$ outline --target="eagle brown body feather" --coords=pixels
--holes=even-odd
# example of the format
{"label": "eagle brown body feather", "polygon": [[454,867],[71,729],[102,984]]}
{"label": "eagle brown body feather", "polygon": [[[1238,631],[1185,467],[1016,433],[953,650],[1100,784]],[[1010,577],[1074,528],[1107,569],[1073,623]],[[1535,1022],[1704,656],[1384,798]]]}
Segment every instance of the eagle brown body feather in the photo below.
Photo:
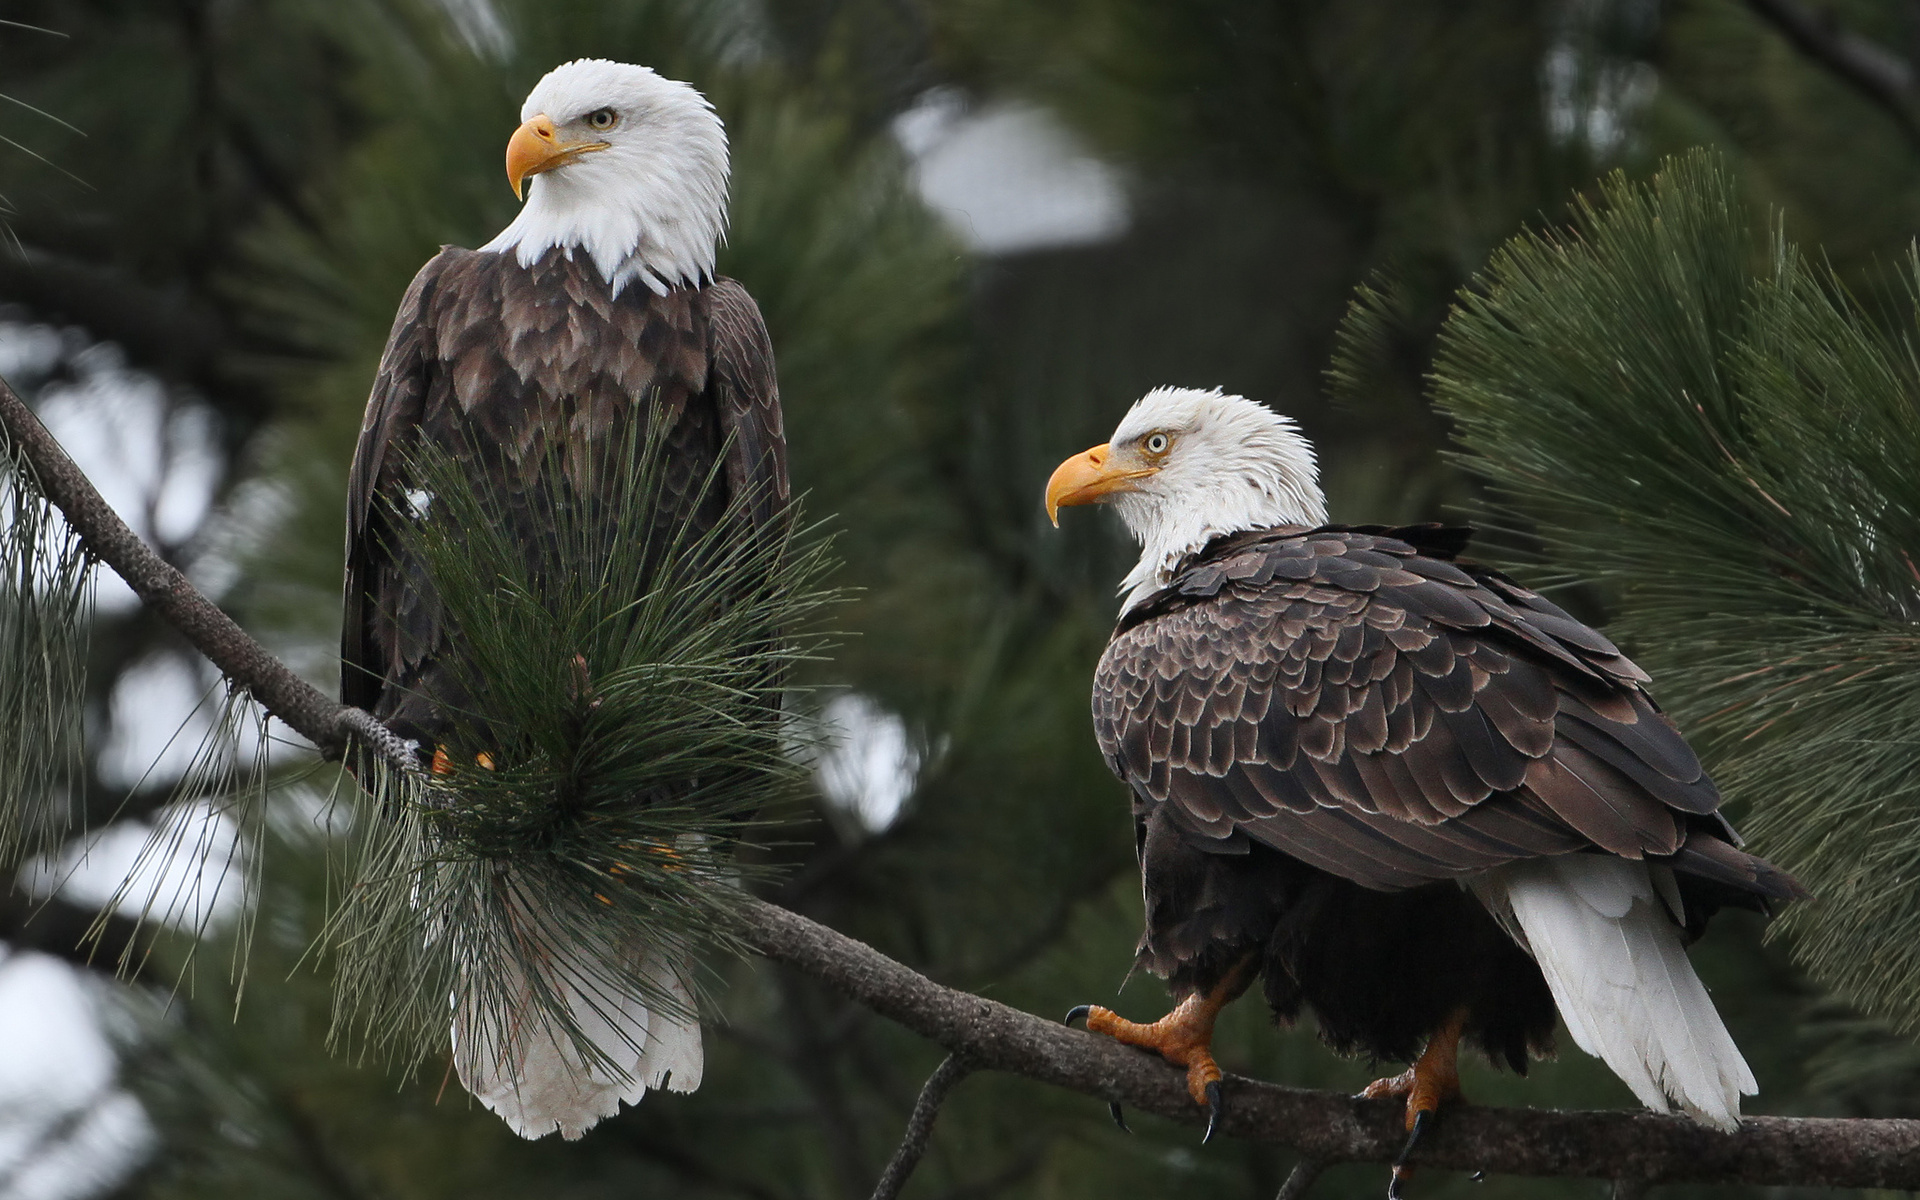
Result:
{"label": "eagle brown body feather", "polygon": [[[410,488],[404,465],[410,448],[431,442],[512,490],[528,485],[545,462],[559,461],[576,481],[625,445],[636,421],[663,420],[666,457],[656,520],[663,526],[686,524],[696,536],[714,527],[735,496],[745,497],[752,526],[765,529],[778,519],[790,498],[784,435],[770,342],[757,308],[744,289],[729,279],[658,293],[633,285],[616,296],[591,261],[553,249],[527,268],[512,255],[449,247],[419,271],[401,304],[373,388],[349,480],[342,678],[342,702],[367,709],[401,734],[430,746],[447,725],[443,709],[462,703],[438,601],[418,564],[407,561],[387,526]],[[517,535],[532,557],[548,552],[532,519]]]}
{"label": "eagle brown body feather", "polygon": [[1691,749],[1643,689],[1648,677],[1600,634],[1498,573],[1455,559],[1468,536],[1464,530],[1284,527],[1217,539],[1123,617],[1096,671],[1093,723],[1107,762],[1132,790],[1147,916],[1139,961],[1184,992],[1210,989],[1250,952],[1259,954],[1268,1002],[1285,1019],[1310,1009],[1335,1047],[1407,1060],[1452,1011],[1468,1010],[1467,1037],[1517,1070],[1550,1042],[1556,1008],[1539,969],[1461,882],[1508,863],[1570,853],[1597,852],[1671,867],[1692,935],[1723,904],[1755,906],[1799,894],[1792,879],[1744,851],[1718,810],[1720,796]]}

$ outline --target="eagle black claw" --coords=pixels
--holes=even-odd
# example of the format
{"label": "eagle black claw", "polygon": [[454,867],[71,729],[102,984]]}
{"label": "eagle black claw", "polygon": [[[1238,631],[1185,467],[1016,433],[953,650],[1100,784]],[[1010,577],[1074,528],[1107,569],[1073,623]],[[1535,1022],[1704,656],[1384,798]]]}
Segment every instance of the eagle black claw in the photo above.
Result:
{"label": "eagle black claw", "polygon": [[1132,1131],[1125,1121],[1121,1104],[1116,1101],[1109,1101],[1109,1114],[1116,1126],[1122,1131],[1131,1134]]}
{"label": "eagle black claw", "polygon": [[1400,1153],[1393,1164],[1397,1171],[1405,1166],[1408,1159],[1430,1125],[1434,1114],[1434,1110],[1422,1109],[1416,1114],[1414,1124]]}
{"label": "eagle black claw", "polygon": [[1392,1169],[1388,1192],[1388,1200],[1405,1200],[1404,1184],[1410,1173],[1403,1167],[1396,1165]]}
{"label": "eagle black claw", "polygon": [[1065,1016],[1064,1023],[1071,1028],[1076,1020],[1087,1018],[1093,1005],[1084,1004],[1073,1007]]}
{"label": "eagle black claw", "polygon": [[1207,1127],[1202,1139],[1203,1145],[1209,1142],[1216,1132],[1224,1112],[1224,1097],[1221,1083],[1217,1080],[1205,1084],[1204,1092],[1207,1102],[1208,1116]]}

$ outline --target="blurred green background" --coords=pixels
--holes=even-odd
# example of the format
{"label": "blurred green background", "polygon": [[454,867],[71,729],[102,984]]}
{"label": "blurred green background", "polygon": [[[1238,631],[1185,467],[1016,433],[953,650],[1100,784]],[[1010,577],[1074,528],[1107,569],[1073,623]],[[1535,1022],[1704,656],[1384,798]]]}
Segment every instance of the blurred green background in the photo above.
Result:
{"label": "blurred green background", "polygon": [[[721,262],[762,304],[778,353],[796,483],[837,530],[849,637],[816,675],[818,720],[839,734],[812,807],[775,852],[793,861],[775,897],[944,981],[1049,1016],[1086,1000],[1153,1017],[1166,1003],[1158,981],[1126,978],[1140,911],[1124,794],[1093,749],[1086,692],[1131,552],[1114,521],[1081,513],[1050,530],[1038,494],[1054,463],[1103,438],[1133,398],[1155,384],[1223,385],[1295,416],[1321,448],[1336,520],[1458,518],[1476,487],[1442,458],[1449,431],[1419,388],[1448,299],[1513,232],[1555,222],[1610,169],[1644,176],[1663,154],[1702,144],[1722,151],[1746,193],[1871,300],[1920,225],[1920,154],[1906,121],[1785,38],[1764,5],[1724,0],[763,0],[0,0],[0,144],[0,370],[30,395],[136,525],[271,646],[331,690],[344,475],[370,378],[401,290],[438,245],[483,243],[515,210],[499,162],[522,96],[548,67],[578,55],[641,61],[702,88],[726,119],[734,151],[733,221]],[[219,823],[171,800],[183,764],[162,748],[213,680],[107,581],[91,638],[93,774],[75,803],[118,825],[42,911],[26,889],[0,903],[0,1018],[66,1024],[0,1067],[0,1196],[861,1198],[871,1189],[938,1050],[794,975],[759,963],[726,963],[704,1087],[693,1097],[653,1096],[576,1144],[521,1142],[433,1069],[412,1080],[326,1055],[327,981],[299,961],[324,911],[328,831],[312,774],[283,754],[275,820],[241,851],[264,865],[259,893],[212,903],[216,930],[251,910],[258,930],[244,995],[217,940],[177,987],[174,962],[123,986],[77,961],[72,940],[140,826]],[[948,1104],[909,1197],[1271,1197],[1291,1165],[1287,1154],[1141,1118],[1123,1135],[1096,1101],[1002,1076],[966,1081]],[[1916,1116],[1920,1063],[1911,1046],[1833,999],[1736,914],[1695,955],[1763,1087],[1755,1112]],[[1226,1069],[1286,1083],[1349,1089],[1400,1065],[1342,1061],[1247,1001],[1229,1012],[1216,1045]],[[1474,1099],[1545,1106],[1630,1105],[1625,1087],[1572,1048],[1522,1080],[1469,1066]],[[1355,285],[1392,278],[1400,321],[1344,404],[1330,404],[1324,373]],[[1823,6],[1848,36],[1912,76],[1920,5],[1856,1]],[[1421,1177],[1421,1196],[1599,1196],[1600,1183]],[[1379,1195],[1383,1167],[1333,1170],[1315,1196]],[[108,1038],[113,1056],[32,1063],[88,1036]]]}

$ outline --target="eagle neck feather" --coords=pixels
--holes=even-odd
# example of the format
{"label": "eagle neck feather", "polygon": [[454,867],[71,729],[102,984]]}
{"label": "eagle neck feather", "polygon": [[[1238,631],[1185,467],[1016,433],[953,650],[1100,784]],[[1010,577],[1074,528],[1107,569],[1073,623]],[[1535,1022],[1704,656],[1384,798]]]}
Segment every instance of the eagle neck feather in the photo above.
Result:
{"label": "eagle neck feather", "polygon": [[562,169],[529,180],[529,198],[517,218],[480,250],[499,253],[513,252],[521,266],[530,268],[548,252],[556,249],[572,260],[577,251],[593,263],[616,297],[635,281],[661,296],[675,286],[700,286],[713,281],[718,243],[724,234],[728,179],[722,142],[719,159],[685,171],[656,171],[635,175],[618,197],[610,201],[605,189],[586,185]]}
{"label": "eagle neck feather", "polygon": [[1197,499],[1184,495],[1175,500],[1145,493],[1125,494],[1114,498],[1125,522],[1142,539],[1142,556],[1120,585],[1123,612],[1130,610],[1167,585],[1219,540],[1237,535],[1284,528],[1305,529],[1325,524],[1326,512],[1317,488],[1302,487],[1290,479],[1278,480],[1251,474],[1229,476],[1229,485]]}

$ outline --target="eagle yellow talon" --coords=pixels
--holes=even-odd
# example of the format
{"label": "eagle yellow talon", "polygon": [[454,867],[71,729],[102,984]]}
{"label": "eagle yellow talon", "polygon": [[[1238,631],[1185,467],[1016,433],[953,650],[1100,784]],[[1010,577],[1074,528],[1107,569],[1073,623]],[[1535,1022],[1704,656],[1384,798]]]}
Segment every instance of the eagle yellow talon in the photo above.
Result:
{"label": "eagle yellow talon", "polygon": [[1091,1005],[1086,1014],[1087,1031],[1110,1037],[1124,1044],[1157,1052],[1170,1063],[1186,1068],[1189,1093],[1197,1105],[1208,1107],[1207,1085],[1222,1080],[1223,1074],[1210,1051],[1214,1020],[1220,1005],[1209,1007],[1205,996],[1196,993],[1181,1003],[1172,1013],[1149,1025],[1132,1022],[1103,1007]]}
{"label": "eagle yellow talon", "polygon": [[1209,1110],[1209,1138],[1220,1118],[1222,1073],[1210,1050],[1217,1014],[1244,991],[1251,979],[1252,957],[1247,958],[1210,990],[1189,993],[1171,1013],[1148,1025],[1126,1020],[1110,1010],[1096,1005],[1081,1006],[1069,1014],[1068,1022],[1084,1014],[1087,1031],[1107,1036],[1128,1045],[1157,1052],[1170,1063],[1186,1068],[1188,1091],[1196,1104]]}
{"label": "eagle yellow talon", "polygon": [[1443,1103],[1461,1098],[1457,1059],[1458,1048],[1467,1015],[1463,1010],[1455,1012],[1431,1038],[1417,1061],[1405,1073],[1371,1082],[1359,1094],[1365,1099],[1406,1098],[1405,1129],[1413,1131],[1422,1113],[1435,1113]]}

